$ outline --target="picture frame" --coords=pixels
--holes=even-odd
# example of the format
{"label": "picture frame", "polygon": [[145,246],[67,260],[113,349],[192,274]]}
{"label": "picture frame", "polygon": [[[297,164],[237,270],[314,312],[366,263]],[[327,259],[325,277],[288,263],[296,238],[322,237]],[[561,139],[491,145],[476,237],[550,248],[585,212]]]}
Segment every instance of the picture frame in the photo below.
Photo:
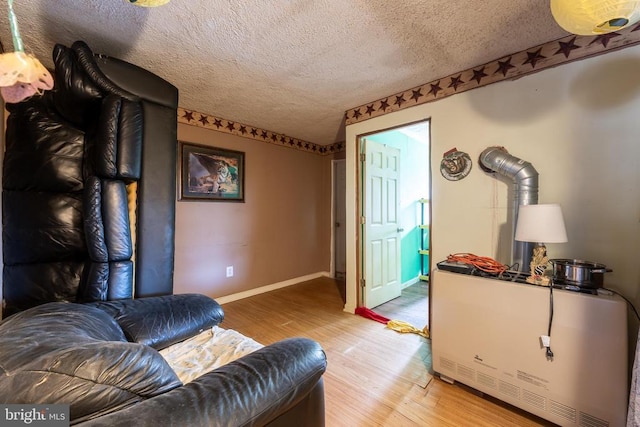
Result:
{"label": "picture frame", "polygon": [[243,152],[216,147],[195,144],[179,141],[178,172],[179,183],[178,188],[178,200],[187,201],[213,201],[244,202],[245,153]]}

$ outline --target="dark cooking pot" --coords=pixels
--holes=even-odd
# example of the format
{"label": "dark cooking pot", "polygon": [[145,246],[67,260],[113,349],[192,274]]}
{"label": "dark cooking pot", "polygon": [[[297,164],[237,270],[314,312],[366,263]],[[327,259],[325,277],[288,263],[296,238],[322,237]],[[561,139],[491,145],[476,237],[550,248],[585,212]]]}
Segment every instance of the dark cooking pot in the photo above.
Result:
{"label": "dark cooking pot", "polygon": [[576,286],[592,288],[599,288],[603,287],[604,273],[613,271],[611,269],[607,269],[605,265],[588,261],[572,259],[550,259],[553,266],[553,278],[555,283],[568,283]]}

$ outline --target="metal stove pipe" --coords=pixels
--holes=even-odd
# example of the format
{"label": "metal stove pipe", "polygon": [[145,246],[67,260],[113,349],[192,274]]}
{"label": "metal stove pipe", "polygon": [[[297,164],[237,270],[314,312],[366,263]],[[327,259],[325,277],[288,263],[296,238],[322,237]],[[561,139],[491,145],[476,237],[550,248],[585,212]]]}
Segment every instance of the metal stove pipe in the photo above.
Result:
{"label": "metal stove pipe", "polygon": [[[480,164],[488,171],[497,173],[511,179],[515,183],[513,202],[513,221],[512,236],[515,236],[515,230],[520,205],[538,204],[538,173],[531,163],[527,162],[509,154],[503,147],[489,147],[480,154]],[[520,242],[513,240],[511,255],[511,264],[519,263],[519,271],[525,272],[529,273],[533,247],[536,242]]]}

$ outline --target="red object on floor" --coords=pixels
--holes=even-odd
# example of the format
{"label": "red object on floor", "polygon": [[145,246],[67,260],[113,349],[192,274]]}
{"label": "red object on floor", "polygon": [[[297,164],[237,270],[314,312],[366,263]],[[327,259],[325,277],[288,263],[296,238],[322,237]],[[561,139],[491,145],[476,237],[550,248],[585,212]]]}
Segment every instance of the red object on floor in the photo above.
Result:
{"label": "red object on floor", "polygon": [[371,319],[384,324],[386,325],[386,324],[391,320],[365,307],[359,307],[355,309],[355,314],[357,314],[363,317]]}

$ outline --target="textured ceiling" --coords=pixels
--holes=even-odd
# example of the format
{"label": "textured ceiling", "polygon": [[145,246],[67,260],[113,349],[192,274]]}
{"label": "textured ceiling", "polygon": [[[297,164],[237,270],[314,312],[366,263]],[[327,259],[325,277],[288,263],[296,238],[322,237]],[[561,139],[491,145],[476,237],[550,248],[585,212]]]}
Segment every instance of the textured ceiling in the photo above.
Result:
{"label": "textured ceiling", "polygon": [[[216,0],[175,0],[159,8],[139,8],[121,0],[15,0],[14,7],[27,51],[34,53],[47,66],[52,66],[51,53],[54,43],[70,45],[74,40],[85,40],[94,52],[123,59],[154,72],[178,87],[181,107],[244,123],[323,145],[344,140],[344,111],[380,98],[567,35],[553,20],[546,0],[271,0],[232,1]],[[0,12],[0,39],[8,51],[12,49],[5,1]]]}

